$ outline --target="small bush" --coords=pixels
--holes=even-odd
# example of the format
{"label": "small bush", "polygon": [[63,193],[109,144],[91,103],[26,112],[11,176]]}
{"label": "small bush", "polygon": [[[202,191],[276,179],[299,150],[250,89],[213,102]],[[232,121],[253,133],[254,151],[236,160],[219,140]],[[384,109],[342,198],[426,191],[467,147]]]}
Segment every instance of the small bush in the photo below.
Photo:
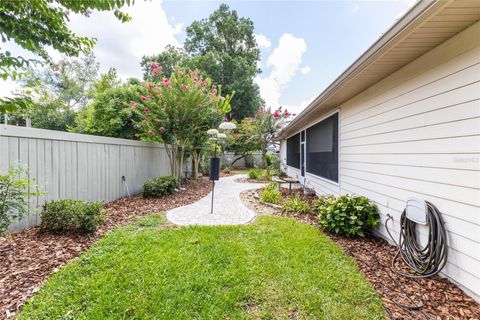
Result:
{"label": "small bush", "polygon": [[280,168],[280,159],[278,155],[274,154],[268,154],[265,156],[265,160],[267,168],[273,170],[277,169],[278,171]]}
{"label": "small bush", "polygon": [[318,220],[322,228],[326,229],[333,232],[350,236],[365,236],[364,232],[372,229],[378,226],[379,222],[379,212],[377,206],[367,198],[362,196],[345,195],[338,197],[328,196],[324,196],[314,201],[313,207],[318,216]]}
{"label": "small bush", "polygon": [[103,221],[104,217],[101,210],[101,203],[99,202],[94,203],[80,200],[55,200],[47,202],[43,207],[41,227],[51,230],[74,230],[84,232],[94,232],[99,224],[100,225]]}
{"label": "small bush", "polygon": [[263,173],[261,169],[250,169],[248,173],[248,177],[253,180],[259,180]]}
{"label": "small bush", "polygon": [[300,199],[296,197],[291,197],[290,199],[283,204],[282,209],[283,212],[294,213],[298,213],[305,214],[310,212],[310,208],[308,204],[305,200]]}
{"label": "small bush", "polygon": [[227,174],[231,173],[232,169],[231,171],[231,167],[226,166],[223,168],[223,172]]}
{"label": "small bush", "polygon": [[273,182],[267,185],[262,191],[260,197],[261,201],[268,203],[275,204],[279,204],[281,200],[282,197],[282,193],[278,190],[278,184]]}
{"label": "small bush", "polygon": [[149,180],[145,181],[143,185],[143,191],[142,195],[145,197],[159,197],[167,195],[173,193],[175,189],[178,185],[177,179],[173,176],[165,176],[163,177],[159,177]]}
{"label": "small bush", "polygon": [[40,192],[38,185],[33,184],[34,179],[28,178],[28,168],[11,166],[5,174],[0,171],[0,235],[2,235],[7,229],[11,222],[22,217],[30,211],[28,205],[30,197],[45,194],[45,192]]}

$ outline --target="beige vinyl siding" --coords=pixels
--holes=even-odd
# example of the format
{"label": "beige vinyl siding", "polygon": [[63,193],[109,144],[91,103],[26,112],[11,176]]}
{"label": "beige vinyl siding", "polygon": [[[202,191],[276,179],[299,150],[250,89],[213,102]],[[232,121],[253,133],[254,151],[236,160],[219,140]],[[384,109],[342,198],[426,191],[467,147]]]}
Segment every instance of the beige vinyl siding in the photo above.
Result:
{"label": "beige vinyl siding", "polygon": [[[478,297],[480,292],[480,42],[479,36],[480,22],[477,23],[419,58],[340,106],[340,192],[365,195],[377,203],[382,212],[382,225],[388,212],[394,216],[393,235],[398,236],[400,215],[404,208],[406,197],[414,196],[430,201],[440,209],[445,220],[449,239],[449,260],[443,273]],[[387,236],[383,225],[377,230],[382,236]]]}

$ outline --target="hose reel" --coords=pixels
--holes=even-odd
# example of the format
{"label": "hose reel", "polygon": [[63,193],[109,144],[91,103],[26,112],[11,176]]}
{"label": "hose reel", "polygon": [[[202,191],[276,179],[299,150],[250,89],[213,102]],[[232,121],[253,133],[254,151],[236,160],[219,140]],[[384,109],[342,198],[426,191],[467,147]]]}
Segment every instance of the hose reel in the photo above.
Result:
{"label": "hose reel", "polygon": [[[393,237],[388,228],[387,222],[393,218],[390,214],[385,222],[385,226],[388,233],[393,242],[398,246],[398,250],[392,261],[392,270],[400,275],[411,278],[423,278],[430,277],[437,274],[442,270],[446,263],[448,254],[447,241],[447,235],[444,222],[438,209],[430,202],[414,198],[409,198],[406,203],[406,207],[401,216],[400,221],[401,228],[398,243]],[[417,225],[428,225],[428,241],[423,247],[418,240]],[[404,262],[414,273],[407,273],[400,270],[395,266],[399,256]]]}

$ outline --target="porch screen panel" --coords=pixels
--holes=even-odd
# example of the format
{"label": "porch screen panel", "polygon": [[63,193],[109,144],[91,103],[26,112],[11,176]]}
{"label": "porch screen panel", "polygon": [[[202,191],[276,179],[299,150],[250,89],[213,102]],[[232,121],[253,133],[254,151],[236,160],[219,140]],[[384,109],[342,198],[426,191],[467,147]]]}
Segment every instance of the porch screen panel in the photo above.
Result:
{"label": "porch screen panel", "polygon": [[300,136],[301,135],[297,134],[287,139],[287,165],[293,167],[300,169]]}
{"label": "porch screen panel", "polygon": [[313,174],[333,181],[338,182],[338,112],[306,130],[306,149],[307,153],[306,158],[306,171]]}

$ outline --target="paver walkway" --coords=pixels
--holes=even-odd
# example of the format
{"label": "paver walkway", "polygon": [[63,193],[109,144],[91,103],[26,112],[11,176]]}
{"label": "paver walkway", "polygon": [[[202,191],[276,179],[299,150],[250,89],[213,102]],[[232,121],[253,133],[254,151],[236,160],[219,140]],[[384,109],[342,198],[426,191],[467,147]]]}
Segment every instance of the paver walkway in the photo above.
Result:
{"label": "paver walkway", "polygon": [[236,182],[235,180],[245,175],[234,175],[232,176],[220,178],[215,184],[214,207],[213,214],[210,213],[211,199],[211,192],[205,197],[194,203],[186,206],[176,208],[169,211],[166,214],[167,219],[171,222],[178,225],[227,225],[244,224],[252,221],[255,217],[255,213],[246,207],[240,200],[240,193],[243,191],[262,187],[264,184],[254,183],[244,183]]}

